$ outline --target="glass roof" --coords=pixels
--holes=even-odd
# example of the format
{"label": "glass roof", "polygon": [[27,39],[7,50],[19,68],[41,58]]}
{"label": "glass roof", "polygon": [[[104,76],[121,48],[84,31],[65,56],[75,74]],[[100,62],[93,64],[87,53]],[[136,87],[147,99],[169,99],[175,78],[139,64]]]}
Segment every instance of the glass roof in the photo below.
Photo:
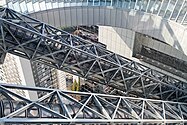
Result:
{"label": "glass roof", "polygon": [[[155,14],[169,20],[171,20],[183,25],[187,25],[187,0],[7,0],[7,5],[8,7],[20,12],[25,13],[31,13],[48,9],[73,6],[110,6],[118,8],[127,9],[132,9],[149,13]],[[4,1],[5,0],[0,0],[0,1]],[[5,2],[0,2],[3,3]]]}

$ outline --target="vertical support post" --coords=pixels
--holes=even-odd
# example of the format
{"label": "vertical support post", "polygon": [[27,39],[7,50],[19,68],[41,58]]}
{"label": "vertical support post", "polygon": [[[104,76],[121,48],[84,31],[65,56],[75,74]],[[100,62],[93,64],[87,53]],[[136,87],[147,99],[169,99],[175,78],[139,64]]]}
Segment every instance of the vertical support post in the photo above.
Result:
{"label": "vertical support post", "polygon": [[[138,0],[136,0],[134,7],[135,11],[136,9],[136,8]],[[138,8],[137,10],[139,10]]]}
{"label": "vertical support post", "polygon": [[0,64],[3,64],[6,56],[5,48],[5,44],[4,33],[2,25],[3,25],[3,21],[1,19],[0,22]]}
{"label": "vertical support post", "polygon": [[147,12],[149,7],[150,3],[151,0],[149,0],[146,8],[145,12]]}

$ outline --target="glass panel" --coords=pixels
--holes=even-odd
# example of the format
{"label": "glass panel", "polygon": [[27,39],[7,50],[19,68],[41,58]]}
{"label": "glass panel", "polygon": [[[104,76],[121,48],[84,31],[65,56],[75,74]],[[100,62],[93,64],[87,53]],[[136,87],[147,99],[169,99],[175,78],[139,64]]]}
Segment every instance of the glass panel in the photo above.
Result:
{"label": "glass panel", "polygon": [[145,12],[147,8],[149,1],[150,0],[143,0],[142,5],[142,6],[141,10]]}
{"label": "glass panel", "polygon": [[86,0],[82,0],[82,6],[87,6],[88,5],[88,1]]}
{"label": "glass panel", "polygon": [[147,12],[152,13],[154,8],[154,6],[156,2],[156,0],[150,0],[149,5],[147,11]]}
{"label": "glass panel", "polygon": [[183,4],[182,10],[181,10],[177,20],[178,23],[181,23],[184,17],[187,12],[187,1],[185,1],[184,6]]}
{"label": "glass panel", "polygon": [[173,12],[171,19],[174,20],[177,16],[182,5],[183,1],[184,0],[178,0],[178,1]]}
{"label": "glass panel", "polygon": [[46,8],[48,9],[52,9],[52,5],[50,0],[46,0]]}
{"label": "glass panel", "polygon": [[118,7],[117,6],[117,0],[112,0],[112,6]]}
{"label": "glass panel", "polygon": [[100,4],[99,0],[94,0],[94,6],[99,6]]}
{"label": "glass panel", "polygon": [[136,0],[131,0],[130,5],[130,9],[134,9]]}
{"label": "glass panel", "polygon": [[118,0],[118,2],[117,7],[122,8],[123,2],[122,0]]}
{"label": "glass panel", "polygon": [[71,1],[71,6],[76,6],[76,0],[71,0],[70,3]]}
{"label": "glass panel", "polygon": [[58,5],[57,0],[53,0],[51,1],[52,3],[52,8],[58,8]]}
{"label": "glass panel", "polygon": [[33,12],[34,11],[33,7],[32,2],[28,2],[27,4],[28,12]]}
{"label": "glass panel", "polygon": [[20,8],[18,1],[14,3],[13,4],[14,11],[15,10],[19,12],[21,11]]}
{"label": "glass panel", "polygon": [[46,10],[46,6],[45,1],[43,1],[39,3],[41,11],[42,10]]}
{"label": "glass panel", "polygon": [[163,16],[166,10],[169,0],[164,0],[162,4],[161,10],[160,11],[159,16]]}
{"label": "glass panel", "polygon": [[168,18],[167,19],[169,18],[171,14],[174,9],[176,1],[177,0],[171,0],[171,1],[168,6],[168,7],[164,16],[164,18]]}
{"label": "glass panel", "polygon": [[54,3],[52,3],[53,8],[58,8],[58,3],[56,2]]}
{"label": "glass panel", "polygon": [[77,6],[81,6],[82,4],[82,0],[76,0],[76,4]]}
{"label": "glass panel", "polygon": [[157,0],[153,6],[153,14],[157,14],[160,8],[162,1],[163,0]]}
{"label": "glass panel", "polygon": [[88,0],[88,5],[91,6],[93,5],[93,0]]}
{"label": "glass panel", "polygon": [[123,0],[123,8],[128,9],[130,4],[130,0]]}
{"label": "glass panel", "polygon": [[26,2],[24,1],[20,3],[20,7],[22,12],[24,13],[28,12],[26,4]]}
{"label": "glass panel", "polygon": [[187,25],[187,15],[184,20],[183,25]]}
{"label": "glass panel", "polygon": [[34,4],[33,2],[34,11],[36,12],[40,11],[39,2],[35,2]]}
{"label": "glass panel", "polygon": [[8,6],[10,9],[15,9],[13,7],[13,3],[11,1],[10,3],[9,1]]}
{"label": "glass panel", "polygon": [[69,7],[70,5],[70,0],[64,0],[64,5],[65,7]]}
{"label": "glass panel", "polygon": [[64,0],[58,0],[58,6],[60,7],[64,7]]}
{"label": "glass panel", "polygon": [[142,6],[142,0],[137,0],[137,2],[135,8],[137,10],[141,10]]}
{"label": "glass panel", "polygon": [[111,0],[106,0],[106,6],[111,6]]}
{"label": "glass panel", "polygon": [[106,6],[106,0],[100,0],[100,5],[102,6]]}

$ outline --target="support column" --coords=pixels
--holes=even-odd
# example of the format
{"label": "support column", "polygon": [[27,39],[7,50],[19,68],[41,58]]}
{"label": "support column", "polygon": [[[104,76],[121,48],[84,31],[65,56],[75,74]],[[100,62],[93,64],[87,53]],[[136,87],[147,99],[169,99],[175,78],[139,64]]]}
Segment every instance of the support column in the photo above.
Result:
{"label": "support column", "polygon": [[0,64],[3,64],[6,56],[5,47],[4,37],[4,33],[2,24],[2,20],[0,20]]}
{"label": "support column", "polygon": [[[35,87],[35,84],[33,74],[31,65],[30,61],[23,58],[20,58],[19,56],[19,60],[17,61],[17,65],[18,64],[20,68],[18,69],[22,70],[20,72],[20,76],[21,76],[23,81],[23,85],[25,84],[26,86]],[[37,92],[34,92],[31,91],[25,95],[29,97],[29,99],[33,100],[37,100],[38,98]]]}

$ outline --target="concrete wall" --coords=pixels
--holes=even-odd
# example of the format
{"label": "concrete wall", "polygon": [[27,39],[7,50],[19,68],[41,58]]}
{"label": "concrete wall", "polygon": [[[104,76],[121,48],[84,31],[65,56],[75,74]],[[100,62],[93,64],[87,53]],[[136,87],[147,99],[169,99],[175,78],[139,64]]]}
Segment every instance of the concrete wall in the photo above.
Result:
{"label": "concrete wall", "polygon": [[183,26],[173,21],[166,20],[156,15],[141,12],[133,10],[126,10],[118,9],[110,7],[62,7],[64,8],[60,8],[42,11],[30,14],[33,17],[57,27],[64,27],[82,25],[98,25],[107,26],[118,27],[127,29],[141,33],[155,38],[165,42],[173,47],[177,48],[180,51],[187,55],[187,45],[185,41],[187,41],[187,29]]}
{"label": "concrete wall", "polygon": [[124,56],[128,58],[132,58],[133,48],[134,43],[135,33],[134,31],[126,29],[114,27],[103,26],[99,26],[99,41],[106,45],[107,45],[107,49],[120,55]]}
{"label": "concrete wall", "polygon": [[[133,57],[133,52],[136,47],[140,47],[141,46],[136,44],[139,44],[144,45],[151,48],[155,49],[161,52],[176,58],[181,59],[185,61],[187,61],[187,56],[185,55],[180,51],[174,48],[169,45],[156,40],[150,38],[140,34],[140,35],[131,30],[121,28],[105,26],[99,26],[99,41],[106,45],[108,50],[109,50],[116,53],[126,57],[142,64],[158,71],[166,74],[182,81],[187,82],[181,75],[181,77],[176,75],[171,72],[168,72],[163,69],[157,67],[152,65]],[[138,37],[138,41],[135,40],[135,37]]]}
{"label": "concrete wall", "polygon": [[[35,83],[34,80],[31,66],[30,62],[31,61],[20,57],[19,58],[20,62],[21,66],[20,64],[22,72],[21,73],[23,76],[24,80],[22,84],[23,85],[25,85],[31,87],[35,87]],[[29,90],[28,95],[31,100],[37,100],[38,98],[37,92],[31,91],[30,92]]]}
{"label": "concrete wall", "polygon": [[166,44],[154,39],[149,38],[151,37],[146,37],[140,34],[136,34],[136,36],[138,39],[139,44],[146,46],[150,48],[152,48],[162,53],[169,55],[178,59],[183,60],[187,62],[187,56],[183,53],[175,48],[167,44]]}

